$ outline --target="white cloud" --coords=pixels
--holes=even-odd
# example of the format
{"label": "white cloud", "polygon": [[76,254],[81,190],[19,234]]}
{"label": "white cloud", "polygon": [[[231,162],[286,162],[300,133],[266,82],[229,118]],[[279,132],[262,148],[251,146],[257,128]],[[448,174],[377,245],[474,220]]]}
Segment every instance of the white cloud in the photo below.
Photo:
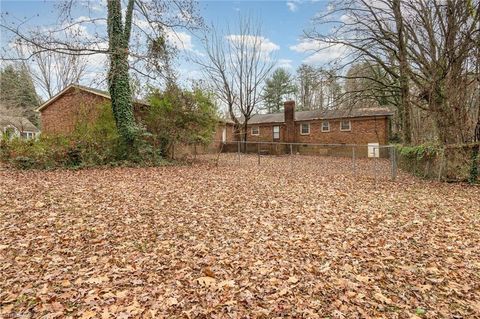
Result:
{"label": "white cloud", "polygon": [[292,64],[293,61],[290,59],[279,59],[277,62],[277,66],[278,68],[282,68],[289,69],[293,67]]}
{"label": "white cloud", "polygon": [[166,33],[166,39],[169,43],[175,47],[180,50],[185,50],[189,51],[193,50],[194,45],[193,44],[191,35],[188,34],[184,32],[176,32],[173,30],[168,30]]}
{"label": "white cloud", "polygon": [[346,24],[350,24],[354,22],[354,20],[351,16],[347,14],[343,14],[340,18],[340,22],[341,21]]}
{"label": "white cloud", "polygon": [[307,39],[309,40],[304,40],[295,45],[289,47],[291,50],[300,53],[309,53],[311,54],[302,61],[309,64],[322,64],[330,62],[341,57],[345,53],[346,47],[340,44],[332,44],[334,45],[327,44],[313,40]]}
{"label": "white cloud", "polygon": [[246,42],[246,43],[253,47],[259,44],[260,45],[260,49],[263,53],[268,54],[269,54],[280,49],[280,46],[276,44],[267,38],[263,37],[264,36],[244,35],[236,35],[232,34],[226,36],[226,39],[230,41],[231,42],[237,42],[237,43],[243,40],[243,38]]}
{"label": "white cloud", "polygon": [[291,12],[295,12],[298,8],[297,4],[291,1],[288,1],[286,4],[288,8]]}

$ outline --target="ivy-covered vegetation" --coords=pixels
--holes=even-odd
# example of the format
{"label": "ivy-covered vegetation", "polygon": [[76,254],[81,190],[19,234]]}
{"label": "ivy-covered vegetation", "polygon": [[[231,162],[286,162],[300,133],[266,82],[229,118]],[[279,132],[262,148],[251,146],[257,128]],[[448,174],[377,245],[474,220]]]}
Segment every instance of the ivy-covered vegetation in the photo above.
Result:
{"label": "ivy-covered vegetation", "polygon": [[399,145],[397,147],[401,156],[408,158],[413,159],[421,160],[434,157],[438,154],[441,148],[437,145],[433,144],[421,144],[423,145],[411,146],[405,146]]}
{"label": "ivy-covered vegetation", "polygon": [[151,135],[152,146],[159,151],[163,157],[173,155],[175,145],[183,145],[196,144],[205,145],[211,142],[217,121],[217,111],[212,95],[204,92],[199,89],[190,90],[183,90],[172,83],[164,92],[154,89],[151,91],[149,99],[150,103],[150,107],[146,113],[143,120],[147,130]]}
{"label": "ivy-covered vegetation", "polygon": [[216,107],[210,95],[197,89],[191,91],[183,90],[173,85],[162,92],[157,89],[152,89],[150,96],[151,105],[145,108],[140,116],[144,127],[138,129],[138,136],[128,145],[118,131],[114,115],[110,104],[98,105],[97,116],[94,122],[88,120],[87,114],[79,120],[75,129],[71,134],[67,135],[48,136],[44,135],[34,140],[11,139],[4,137],[0,143],[0,159],[5,163],[21,169],[48,169],[61,167],[66,168],[78,168],[105,165],[156,165],[165,164],[168,158],[172,157],[174,150],[174,145],[208,144],[212,139],[217,119]]}
{"label": "ivy-covered vegetation", "polygon": [[1,160],[17,168],[26,169],[34,168],[41,169],[48,169],[60,167],[66,167],[73,168],[120,163],[125,157],[122,150],[124,146],[119,141],[119,136],[116,129],[110,105],[101,105],[98,111],[99,116],[95,122],[91,123],[87,121],[80,121],[72,134],[68,135],[63,135],[49,136],[43,135],[34,140],[27,140],[16,138],[10,140],[5,138],[1,140],[0,149]]}
{"label": "ivy-covered vegetation", "polygon": [[479,159],[478,152],[474,152],[478,147],[478,143],[472,143],[470,144],[464,144],[443,146],[434,144],[424,144],[416,146],[407,146],[397,145],[397,149],[399,157],[399,164],[401,168],[420,177],[440,180],[445,181],[467,181],[471,183],[478,183],[479,179],[478,173]]}

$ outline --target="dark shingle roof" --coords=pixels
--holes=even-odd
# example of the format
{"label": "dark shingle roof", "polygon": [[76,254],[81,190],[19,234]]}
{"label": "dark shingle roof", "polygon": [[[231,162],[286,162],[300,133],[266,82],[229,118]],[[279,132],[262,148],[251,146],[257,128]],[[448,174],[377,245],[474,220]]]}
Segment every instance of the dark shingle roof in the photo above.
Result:
{"label": "dark shingle roof", "polygon": [[3,133],[3,129],[9,126],[13,126],[19,130],[20,131],[36,132],[40,132],[40,130],[27,119],[27,118],[19,116],[12,116],[1,114],[0,115],[0,129]]}
{"label": "dark shingle roof", "polygon": [[[295,111],[295,121],[303,121],[316,120],[331,119],[354,118],[361,117],[384,116],[391,116],[395,113],[386,108],[364,108],[360,109],[350,109],[328,110],[321,110],[299,111]],[[249,124],[274,123],[284,123],[284,112],[280,113],[264,114],[256,114],[249,120]]]}

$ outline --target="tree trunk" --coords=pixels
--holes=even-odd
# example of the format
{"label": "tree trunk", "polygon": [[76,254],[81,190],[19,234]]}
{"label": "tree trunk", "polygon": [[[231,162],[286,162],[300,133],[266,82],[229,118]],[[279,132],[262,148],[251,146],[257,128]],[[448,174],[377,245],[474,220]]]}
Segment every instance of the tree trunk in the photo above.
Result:
{"label": "tree trunk", "polygon": [[248,131],[247,129],[248,125],[248,121],[245,119],[243,127],[243,132],[244,148],[244,152],[247,153],[247,141]]}
{"label": "tree trunk", "polygon": [[411,144],[412,141],[411,136],[411,107],[409,99],[409,83],[408,76],[409,68],[407,58],[407,52],[405,30],[403,23],[403,19],[401,11],[400,0],[393,0],[392,5],[397,29],[398,43],[399,74],[400,90],[400,108],[402,115],[402,132],[404,144]]}
{"label": "tree trunk", "polygon": [[128,55],[129,49],[129,40],[131,25],[131,11],[133,8],[133,0],[129,0],[126,16],[125,29],[122,23],[121,0],[108,0],[108,25],[110,65],[108,76],[109,91],[111,96],[112,109],[119,134],[127,146],[132,146],[137,133],[133,111],[132,100],[129,77]]}

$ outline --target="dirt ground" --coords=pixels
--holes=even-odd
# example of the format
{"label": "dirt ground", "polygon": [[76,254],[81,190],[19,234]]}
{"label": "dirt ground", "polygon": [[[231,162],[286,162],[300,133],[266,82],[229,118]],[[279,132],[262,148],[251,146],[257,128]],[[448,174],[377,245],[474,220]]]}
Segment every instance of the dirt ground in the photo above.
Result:
{"label": "dirt ground", "polygon": [[353,175],[351,159],[298,156],[290,157],[262,157],[260,166],[256,156],[243,156],[239,164],[235,155],[222,154],[217,168],[211,158],[201,158],[192,165],[146,168],[89,169],[77,171],[0,171],[0,318],[133,318],[140,317],[165,318],[480,318],[480,188],[466,185],[429,182],[400,173],[396,181],[389,180],[389,162],[379,160],[378,172],[385,172],[374,178],[371,159],[358,160]]}

